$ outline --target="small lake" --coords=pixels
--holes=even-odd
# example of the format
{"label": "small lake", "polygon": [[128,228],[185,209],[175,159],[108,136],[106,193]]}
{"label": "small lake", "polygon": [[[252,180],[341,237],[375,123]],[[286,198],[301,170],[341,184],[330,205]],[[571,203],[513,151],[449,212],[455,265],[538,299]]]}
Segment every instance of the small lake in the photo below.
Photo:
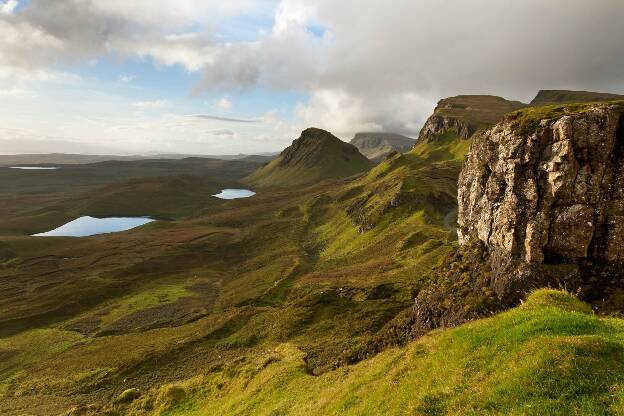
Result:
{"label": "small lake", "polygon": [[55,167],[40,167],[20,166],[13,166],[15,167],[10,167],[10,169],[29,170],[56,170],[59,168]]}
{"label": "small lake", "polygon": [[89,216],[81,217],[51,231],[33,235],[43,237],[84,237],[102,234],[119,232],[129,230],[154,221],[155,220],[145,217],[122,217],[100,218],[94,218]]}
{"label": "small lake", "polygon": [[212,196],[222,199],[230,200],[234,199],[247,198],[256,195],[256,193],[250,190],[242,189],[224,189],[218,194]]}

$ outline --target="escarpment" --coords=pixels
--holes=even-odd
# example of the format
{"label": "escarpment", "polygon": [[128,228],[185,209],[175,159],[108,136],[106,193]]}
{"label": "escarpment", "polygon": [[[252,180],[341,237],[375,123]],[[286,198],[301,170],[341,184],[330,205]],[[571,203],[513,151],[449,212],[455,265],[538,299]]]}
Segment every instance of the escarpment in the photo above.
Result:
{"label": "escarpment", "polygon": [[465,243],[471,238],[477,238],[492,250],[499,250],[528,263],[571,262],[581,260],[616,262],[624,260],[624,174],[621,167],[624,162],[624,137],[621,110],[618,106],[598,105],[587,108],[580,113],[541,120],[535,132],[526,135],[516,130],[513,116],[475,140],[459,180],[459,243]]}
{"label": "escarpment", "polygon": [[500,97],[485,95],[462,95],[454,97],[446,98],[439,101],[432,116],[426,121],[419,134],[418,142],[435,142],[451,138],[469,139],[478,131],[490,127],[499,121],[507,113],[523,108],[525,104],[515,101],[510,101]]}
{"label": "escarpment", "polygon": [[599,309],[607,312],[624,310],[624,247],[624,101],[600,104],[579,104],[531,108],[510,114],[492,128],[474,137],[467,159],[458,181],[458,229],[459,247],[436,272],[434,280],[418,293],[412,317],[414,335],[419,335],[435,327],[456,325],[466,320],[496,312],[517,305],[529,291],[542,287],[557,287],[573,291]]}

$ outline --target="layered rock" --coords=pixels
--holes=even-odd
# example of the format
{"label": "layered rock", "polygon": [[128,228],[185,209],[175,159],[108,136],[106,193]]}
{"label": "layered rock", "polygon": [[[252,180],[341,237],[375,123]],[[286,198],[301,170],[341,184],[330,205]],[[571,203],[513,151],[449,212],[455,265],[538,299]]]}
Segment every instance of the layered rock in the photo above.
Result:
{"label": "layered rock", "polygon": [[604,312],[624,312],[624,102],[619,103],[587,104],[529,109],[508,116],[494,127],[474,137],[468,157],[458,182],[458,234],[460,245],[435,272],[430,283],[424,286],[417,295],[412,313],[412,336],[418,336],[436,327],[454,325],[517,305],[529,291],[543,287],[556,287],[572,291]]}
{"label": "layered rock", "polygon": [[479,130],[490,127],[499,121],[505,114],[526,107],[521,102],[509,101],[497,96],[481,95],[461,95],[440,100],[432,115],[423,126],[419,134],[418,142],[436,142],[449,137],[467,139]]}
{"label": "layered rock", "polygon": [[568,262],[584,259],[590,259],[611,262],[624,260],[624,175],[621,168],[624,161],[624,141],[620,108],[616,106],[596,105],[585,109],[581,112],[541,121],[536,131],[528,135],[519,133],[511,118],[475,140],[459,180],[459,243],[465,243],[471,238],[478,238],[489,248],[501,251],[529,263]]}

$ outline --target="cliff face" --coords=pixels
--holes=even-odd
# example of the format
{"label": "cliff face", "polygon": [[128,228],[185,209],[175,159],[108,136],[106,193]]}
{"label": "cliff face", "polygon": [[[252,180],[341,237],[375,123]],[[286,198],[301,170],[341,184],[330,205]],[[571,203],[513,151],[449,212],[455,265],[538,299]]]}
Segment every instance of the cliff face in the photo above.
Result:
{"label": "cliff face", "polygon": [[485,95],[461,95],[440,100],[432,115],[423,126],[419,135],[418,142],[433,142],[442,140],[451,136],[455,138],[468,139],[478,130],[490,127],[496,123],[506,114],[524,107],[525,105],[519,102],[506,100],[500,97]]}
{"label": "cliff face", "polygon": [[574,292],[597,308],[607,312],[624,311],[624,162],[624,101],[600,104],[579,104],[530,108],[509,115],[493,128],[475,136],[458,183],[458,234],[460,246],[435,273],[433,281],[419,291],[412,315],[412,335],[417,336],[437,327],[453,325],[517,305],[529,291],[542,287],[560,287]]}
{"label": "cliff face", "polygon": [[525,136],[514,128],[514,119],[509,119],[475,140],[459,180],[459,228],[460,244],[476,237],[492,249],[499,250],[530,263],[568,262],[585,259],[613,262],[624,260],[624,174],[624,131],[619,106],[597,105],[586,109],[579,113],[542,120],[534,133]]}

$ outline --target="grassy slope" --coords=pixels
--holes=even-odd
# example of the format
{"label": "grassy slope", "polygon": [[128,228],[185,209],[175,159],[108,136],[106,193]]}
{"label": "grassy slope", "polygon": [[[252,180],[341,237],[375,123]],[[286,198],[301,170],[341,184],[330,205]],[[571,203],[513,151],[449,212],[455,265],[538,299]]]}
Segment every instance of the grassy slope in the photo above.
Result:
{"label": "grassy slope", "polygon": [[595,415],[624,414],[624,321],[593,316],[589,306],[562,292],[540,290],[532,294],[524,305],[491,318],[473,322],[451,330],[435,332],[403,348],[389,350],[365,362],[315,377],[305,373],[304,353],[291,344],[284,344],[261,356],[232,365],[214,369],[186,382],[169,385],[145,395],[129,407],[118,405],[116,410],[133,415],[150,413],[171,415],[356,415],[430,415],[445,414],[468,415],[502,414],[517,415]]}
{"label": "grassy slope", "polygon": [[[255,198],[231,202],[217,201],[192,218],[152,224],[127,233],[83,239],[36,239],[15,235],[3,237],[0,268],[0,332],[0,410],[6,414],[57,414],[78,403],[105,404],[131,384],[145,390],[200,374],[225,362],[257,356],[287,341],[306,353],[308,372],[324,372],[333,368],[345,352],[364,343],[412,302],[412,290],[419,285],[418,280],[446,254],[453,235],[444,227],[444,211],[425,198],[432,190],[452,201],[458,167],[438,175],[421,156],[413,155],[378,166],[372,176],[342,183],[330,183],[300,191],[261,190]],[[153,179],[107,186],[98,191],[84,193],[82,204],[99,208],[103,215],[145,199]],[[363,234],[348,212],[351,205],[362,200],[369,200],[373,227]],[[393,192],[375,193],[392,182],[413,198],[395,207],[387,208]],[[119,203],[108,198],[110,189],[129,189]],[[131,191],[136,185],[145,183],[145,193]],[[54,347],[41,342],[48,337],[55,340]],[[94,203],[103,198],[111,204]]]}

